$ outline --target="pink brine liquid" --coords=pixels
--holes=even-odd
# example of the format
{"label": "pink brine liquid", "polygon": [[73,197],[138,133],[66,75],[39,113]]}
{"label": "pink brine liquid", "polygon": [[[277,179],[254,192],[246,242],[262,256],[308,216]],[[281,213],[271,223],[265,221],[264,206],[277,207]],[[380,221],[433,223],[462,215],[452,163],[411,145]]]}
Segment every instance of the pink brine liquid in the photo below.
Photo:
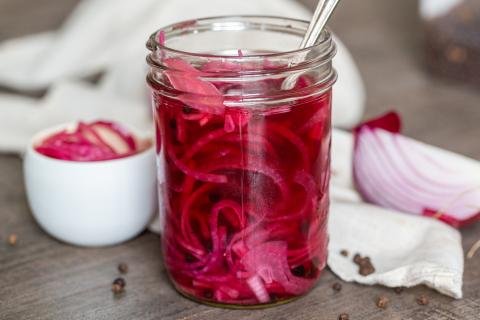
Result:
{"label": "pink brine liquid", "polygon": [[[328,192],[330,169],[330,135],[331,89],[313,97],[301,99],[278,106],[254,107],[229,107],[222,103],[222,94],[252,90],[238,84],[218,83],[205,83],[197,78],[196,72],[178,61],[171,61],[170,66],[179,63],[191,91],[210,93],[208,98],[190,94],[171,98],[159,93],[160,85],[150,82],[153,92],[159,157],[164,157],[165,183],[163,187],[165,210],[165,227],[162,240],[166,267],[175,286],[181,293],[198,300],[221,304],[248,305],[279,303],[307,293],[315,284],[326,264],[328,238],[327,234]],[[281,81],[266,80],[255,84],[255,89],[266,93],[280,90]],[[168,79],[172,86],[181,91],[182,79],[170,73]],[[296,90],[306,87],[309,79],[299,78]]]}

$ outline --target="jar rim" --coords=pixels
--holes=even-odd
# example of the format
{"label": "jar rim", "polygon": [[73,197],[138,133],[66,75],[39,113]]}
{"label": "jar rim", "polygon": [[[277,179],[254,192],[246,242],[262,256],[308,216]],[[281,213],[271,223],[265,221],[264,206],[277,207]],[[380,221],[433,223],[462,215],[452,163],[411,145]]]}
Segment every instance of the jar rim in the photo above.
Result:
{"label": "jar rim", "polygon": [[[289,76],[297,76],[311,72],[316,74],[314,81],[304,88],[279,89],[272,92],[243,92],[239,95],[234,91],[224,94],[225,101],[231,106],[245,106],[250,105],[286,103],[303,98],[308,98],[319,95],[330,89],[337,79],[337,74],[332,66],[332,60],[336,52],[336,47],[331,33],[325,29],[320,36],[318,42],[311,46],[305,48],[286,51],[264,51],[258,54],[234,55],[230,53],[233,49],[227,49],[230,54],[226,55],[212,51],[215,53],[191,52],[165,45],[165,42],[205,32],[241,32],[250,30],[286,34],[301,39],[308,28],[308,22],[304,20],[264,15],[226,15],[179,22],[159,29],[150,36],[146,47],[151,51],[147,56],[147,62],[151,68],[146,81],[156,90],[160,90],[165,96],[174,97],[180,94],[188,93],[175,88],[164,81],[163,72],[167,71],[180,74],[186,71],[175,65],[166,66],[164,60],[172,58],[180,58],[195,67],[199,67],[202,74],[198,76],[202,81],[211,82],[240,83],[253,83],[269,79],[285,79]],[[228,69],[217,71],[209,70],[201,70],[201,65],[217,61],[223,63],[234,63],[247,67],[233,70]],[[296,45],[292,41],[289,45]],[[163,31],[165,35],[159,35]]]}
{"label": "jar rim", "polygon": [[[168,25],[157,30],[151,34],[147,42],[147,47],[150,51],[154,51],[158,49],[167,52],[188,57],[202,58],[229,59],[238,59],[239,56],[222,54],[193,52],[173,48],[161,43],[158,39],[158,34],[163,31],[166,35],[187,28],[197,26],[202,23],[207,25],[216,21],[221,22],[234,22],[235,20],[262,19],[268,19],[273,22],[285,22],[296,23],[304,26],[303,31],[306,32],[308,27],[309,22],[305,20],[271,15],[222,15],[181,21]],[[255,54],[245,54],[241,59],[253,59],[280,58],[283,56],[308,54],[311,51],[324,46],[332,40],[331,34],[327,28],[321,32],[320,40],[312,45],[304,48],[279,52]],[[295,30],[290,24],[291,31]],[[286,29],[290,25],[286,24]]]}

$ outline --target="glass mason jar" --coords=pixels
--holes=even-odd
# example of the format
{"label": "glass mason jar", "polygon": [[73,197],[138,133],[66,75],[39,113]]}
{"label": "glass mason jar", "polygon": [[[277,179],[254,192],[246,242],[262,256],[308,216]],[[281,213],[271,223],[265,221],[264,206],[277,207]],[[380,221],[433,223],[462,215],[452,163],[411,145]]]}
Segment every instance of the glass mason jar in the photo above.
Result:
{"label": "glass mason jar", "polygon": [[[335,46],[329,33],[324,31],[317,45],[301,50],[296,50],[307,27],[307,22],[283,18],[256,16],[227,16],[188,21],[166,27],[154,33],[146,44],[150,52],[147,58],[150,68],[147,80],[151,88],[158,145],[159,177],[164,177],[161,186],[164,210],[162,217],[164,228],[162,236],[163,254],[166,268],[176,289],[185,296],[204,303],[234,307],[261,306],[285,302],[305,294],[314,286],[326,264],[328,238],[326,229],[329,200],[332,86],[337,77],[332,67]],[[281,85],[288,76],[292,86]]]}

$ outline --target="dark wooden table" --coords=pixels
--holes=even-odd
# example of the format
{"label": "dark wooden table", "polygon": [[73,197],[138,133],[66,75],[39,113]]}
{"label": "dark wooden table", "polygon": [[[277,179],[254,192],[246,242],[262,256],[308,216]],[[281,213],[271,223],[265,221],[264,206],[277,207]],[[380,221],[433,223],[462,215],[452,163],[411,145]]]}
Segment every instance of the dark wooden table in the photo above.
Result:
{"label": "dark wooden table", "polygon": [[[330,271],[326,271],[318,286],[307,296],[295,302],[274,308],[254,311],[238,311],[218,309],[197,304],[179,296],[168,283],[162,266],[159,237],[150,233],[145,233],[136,239],[120,246],[98,249],[77,248],[63,244],[47,236],[34,222],[27,207],[22,179],[21,161],[15,156],[1,155],[0,160],[0,264],[0,319],[273,319],[336,319],[339,313],[348,312],[352,319],[468,319],[480,319],[480,255],[466,261],[464,281],[464,300],[453,300],[423,287],[411,288],[397,296],[391,289],[344,283],[342,292],[335,294],[331,288],[332,283],[338,280]],[[368,97],[367,117],[392,108],[398,109],[404,117],[406,133],[418,139],[480,159],[480,95],[476,89],[432,79],[422,70],[421,30],[417,15],[417,5],[415,0],[344,0],[331,25],[351,49],[367,83]],[[0,40],[57,27],[78,0],[0,0]],[[129,263],[130,271],[126,276],[127,286],[126,295],[114,299],[110,290],[111,281],[118,276],[116,266],[121,261]],[[464,248],[468,249],[480,236],[480,224],[462,230]],[[390,298],[391,304],[387,310],[380,310],[375,305],[375,298],[381,294]],[[422,307],[415,303],[416,295],[426,293],[431,299],[430,305]],[[18,243],[14,248],[5,243],[10,233],[18,233]]]}

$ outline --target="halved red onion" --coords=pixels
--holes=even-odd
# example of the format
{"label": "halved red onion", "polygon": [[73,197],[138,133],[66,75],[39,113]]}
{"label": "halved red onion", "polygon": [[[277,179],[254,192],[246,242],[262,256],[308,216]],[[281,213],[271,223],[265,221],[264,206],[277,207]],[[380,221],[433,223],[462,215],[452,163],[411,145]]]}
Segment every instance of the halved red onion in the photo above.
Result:
{"label": "halved red onion", "polygon": [[459,155],[400,135],[400,119],[396,113],[390,113],[359,126],[355,131],[355,144],[353,164],[353,170],[356,187],[366,201],[385,207],[394,209],[409,213],[437,218],[455,227],[460,227],[480,219],[480,165],[477,161]]}

